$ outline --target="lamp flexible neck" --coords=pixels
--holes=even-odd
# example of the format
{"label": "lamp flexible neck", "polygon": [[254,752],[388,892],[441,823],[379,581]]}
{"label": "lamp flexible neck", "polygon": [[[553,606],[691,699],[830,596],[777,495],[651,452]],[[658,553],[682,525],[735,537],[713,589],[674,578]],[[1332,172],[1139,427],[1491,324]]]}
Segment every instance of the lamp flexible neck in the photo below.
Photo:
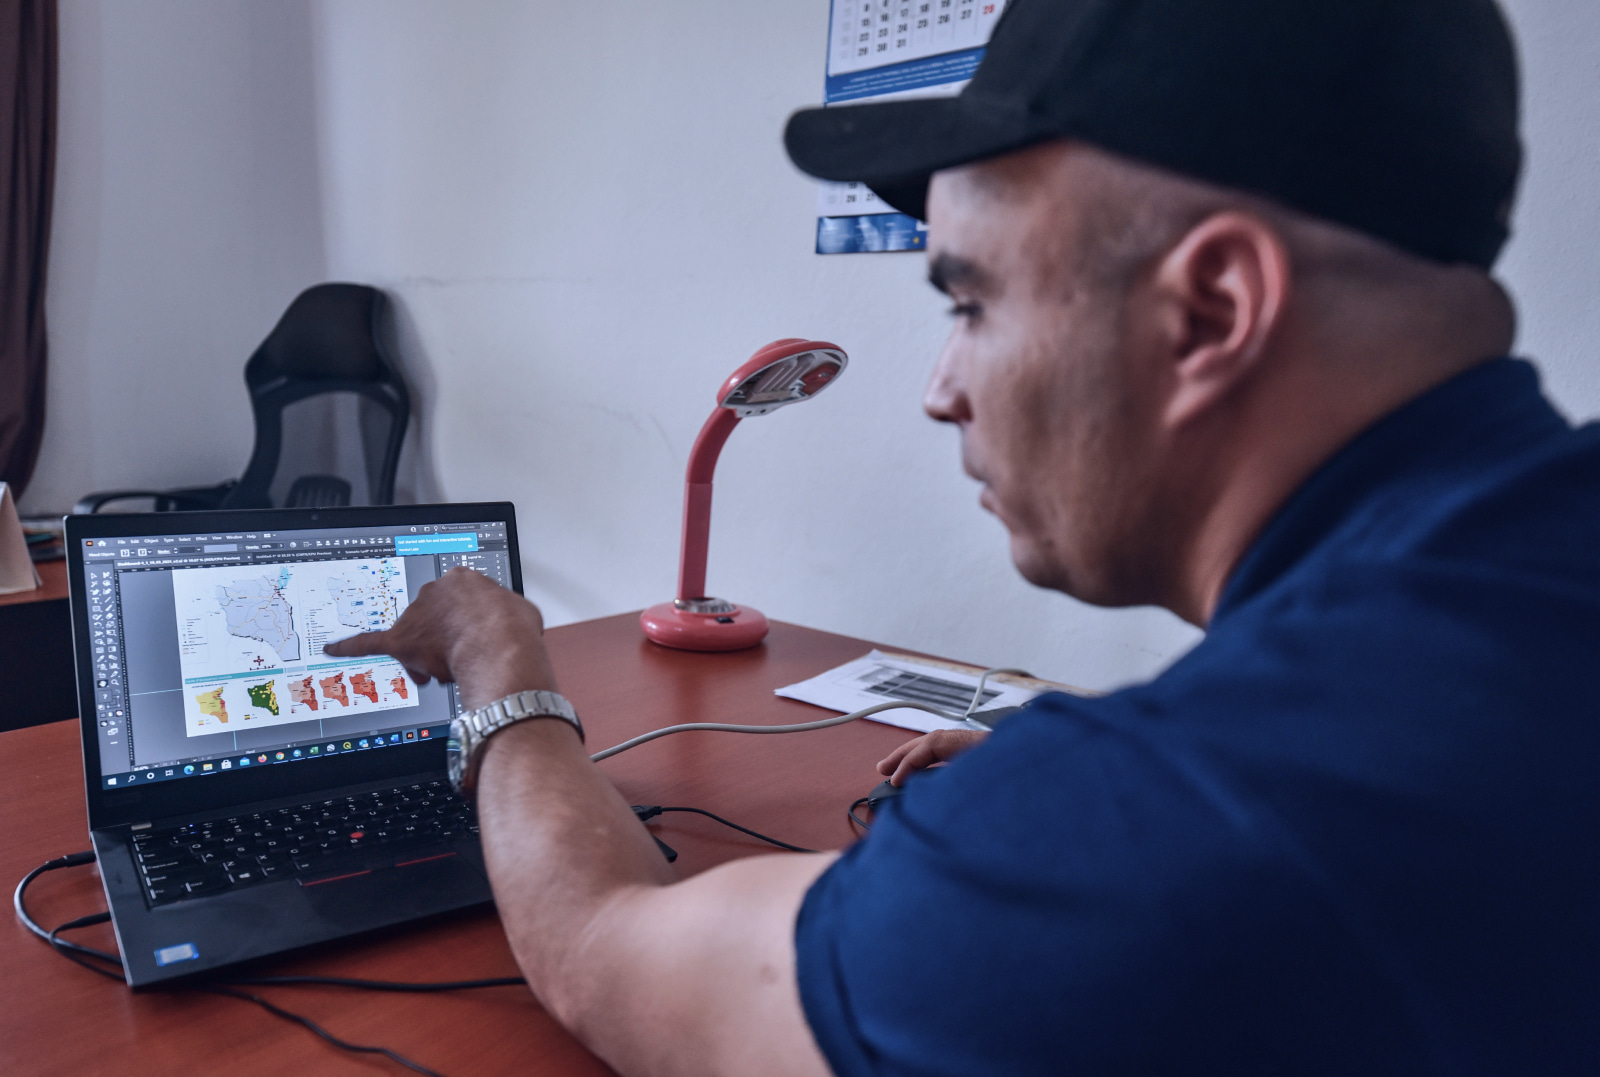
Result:
{"label": "lamp flexible neck", "polygon": [[678,594],[680,601],[704,597],[712,495],[712,480],[719,455],[728,437],[741,420],[732,410],[718,406],[702,427],[691,451],[686,472]]}

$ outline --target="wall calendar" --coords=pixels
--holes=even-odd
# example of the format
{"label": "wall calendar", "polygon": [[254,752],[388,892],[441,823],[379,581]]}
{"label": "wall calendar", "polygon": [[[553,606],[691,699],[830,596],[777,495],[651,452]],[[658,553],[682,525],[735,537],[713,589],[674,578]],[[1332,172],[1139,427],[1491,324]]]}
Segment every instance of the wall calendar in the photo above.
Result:
{"label": "wall calendar", "polygon": [[[832,0],[824,100],[826,106],[902,98],[954,95],[966,84],[981,59],[994,26],[1005,6],[1005,0]],[[822,183],[818,195],[815,249],[820,255],[926,249],[925,224],[891,209],[861,183]]]}

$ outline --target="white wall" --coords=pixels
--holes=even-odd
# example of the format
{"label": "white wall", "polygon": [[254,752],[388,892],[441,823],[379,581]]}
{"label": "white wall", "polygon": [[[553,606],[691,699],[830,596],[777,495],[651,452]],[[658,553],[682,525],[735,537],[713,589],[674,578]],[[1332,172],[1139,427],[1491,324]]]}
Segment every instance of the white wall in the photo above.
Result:
{"label": "white wall", "polygon": [[1501,0],[1511,19],[1522,60],[1526,162],[1512,238],[1496,269],[1511,289],[1520,310],[1519,352],[1538,360],[1549,395],[1575,422],[1600,417],[1600,206],[1596,169],[1600,161],[1600,42],[1600,5],[1591,0]]}
{"label": "white wall", "polygon": [[294,0],[70,0],[60,5],[59,145],[47,311],[50,347],[47,426],[40,463],[23,505],[25,511],[63,511],[91,489],[215,483],[239,474],[252,442],[251,416],[242,380],[242,364],[298,289],[324,275],[309,9]]}
{"label": "white wall", "polygon": [[426,420],[437,492],[455,499],[510,497],[519,507],[528,589],[558,621],[623,610],[670,598],[674,586],[683,462],[721,381],[760,344],[790,334],[836,340],[853,356],[847,376],[814,403],[746,424],[731,438],[719,468],[708,587],[785,619],[1101,684],[1150,672],[1193,634],[1165,613],[1096,614],[1016,580],[999,527],[976,508],[974,487],[959,474],[955,436],[920,416],[920,389],[944,329],[943,302],[923,283],[924,261],[914,254],[821,258],[810,252],[814,188],[786,162],[779,136],[788,112],[818,98],[827,31],[825,2],[728,5],[717,21],[744,49],[706,57],[711,27],[681,23],[677,5],[594,2],[551,15],[546,5],[375,1],[326,3],[317,9],[326,224],[331,272],[381,283],[403,303],[414,375],[432,388]]}
{"label": "white wall", "polygon": [[[820,97],[827,0],[725,5],[712,25],[678,21],[678,5],[600,0],[578,5],[407,0],[327,0],[274,4],[75,0],[63,7],[63,160],[51,310],[56,351],[52,428],[29,508],[61,507],[80,491],[112,484],[205,480],[237,471],[249,443],[239,365],[295,290],[321,276],[373,282],[395,295],[406,369],[421,398],[419,438],[403,482],[420,499],[512,499],[518,506],[528,590],[555,623],[625,610],[671,597],[683,462],[720,381],[757,346],[777,336],[812,335],[841,343],[853,357],[848,374],[818,401],[743,425],[729,442],[718,475],[709,588],[780,618],[1104,687],[1152,674],[1194,640],[1195,632],[1159,610],[1099,611],[1021,583],[1009,564],[1002,529],[976,507],[976,490],[959,472],[955,435],[921,417],[917,398],[946,326],[919,255],[813,256],[812,186],[786,163],[779,137],[787,113]],[[1600,75],[1582,43],[1600,40],[1600,6],[1584,0],[1510,2],[1527,66],[1530,168],[1505,273],[1525,308],[1524,348],[1541,357],[1552,393],[1571,416],[1600,414],[1600,387],[1587,346],[1600,328],[1586,293],[1600,247],[1600,216],[1589,173],[1597,148]],[[196,211],[211,213],[225,237],[155,225]],[[207,294],[206,314],[188,315],[160,298],[190,288]],[[171,138],[160,182],[139,131]],[[87,448],[63,425],[101,422]],[[738,54],[714,51],[722,34],[746,43]],[[236,163],[275,157],[265,171]],[[109,115],[134,132],[108,133]]]}

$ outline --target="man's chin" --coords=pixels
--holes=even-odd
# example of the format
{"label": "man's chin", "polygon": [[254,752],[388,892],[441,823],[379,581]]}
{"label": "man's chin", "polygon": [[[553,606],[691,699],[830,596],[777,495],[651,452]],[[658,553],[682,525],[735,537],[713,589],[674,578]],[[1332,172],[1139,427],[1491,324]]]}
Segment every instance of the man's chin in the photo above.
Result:
{"label": "man's chin", "polygon": [[1024,579],[1038,587],[1062,591],[1067,591],[1065,575],[1062,568],[1030,542],[1013,534],[1011,540],[1011,557],[1015,568]]}
{"label": "man's chin", "polygon": [[1049,556],[1047,552],[1013,535],[1011,546],[1013,564],[1022,577],[1036,587],[1057,591],[1087,604],[1107,608],[1119,608],[1142,603],[1138,600],[1118,593],[1104,581],[1073,572],[1057,558]]}

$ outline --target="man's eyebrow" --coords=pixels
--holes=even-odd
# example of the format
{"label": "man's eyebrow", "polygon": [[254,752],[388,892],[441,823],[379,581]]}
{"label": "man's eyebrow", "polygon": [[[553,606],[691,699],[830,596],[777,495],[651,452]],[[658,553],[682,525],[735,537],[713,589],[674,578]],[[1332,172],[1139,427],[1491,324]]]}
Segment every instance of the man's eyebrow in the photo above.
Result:
{"label": "man's eyebrow", "polygon": [[954,287],[970,290],[982,290],[990,283],[989,275],[975,263],[967,259],[947,253],[941,253],[935,257],[929,268],[928,281],[935,288],[948,295]]}

